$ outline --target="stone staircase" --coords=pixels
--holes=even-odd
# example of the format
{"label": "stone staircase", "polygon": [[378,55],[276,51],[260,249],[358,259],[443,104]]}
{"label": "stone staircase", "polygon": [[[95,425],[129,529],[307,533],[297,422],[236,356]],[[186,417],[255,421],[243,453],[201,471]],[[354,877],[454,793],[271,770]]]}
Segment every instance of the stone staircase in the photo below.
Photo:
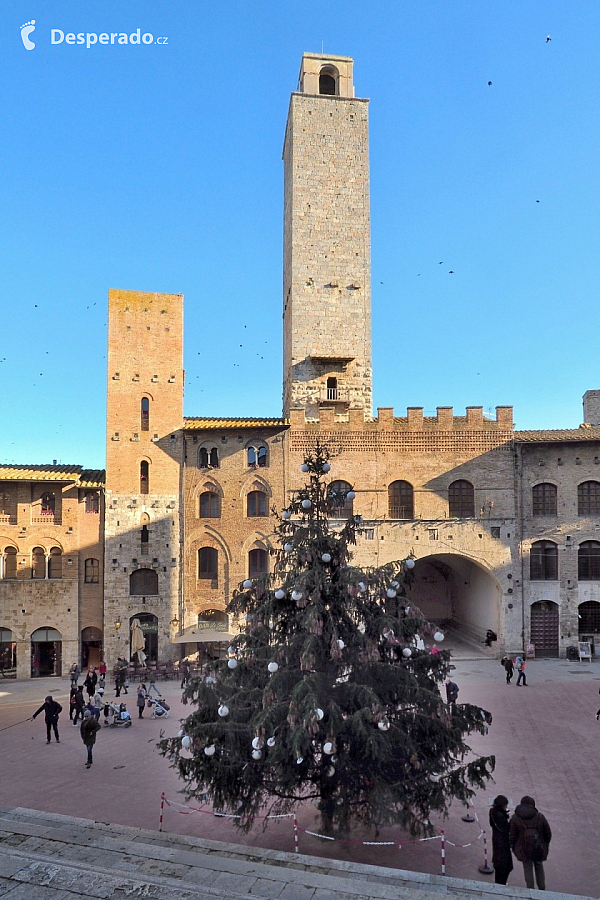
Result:
{"label": "stone staircase", "polygon": [[539,900],[576,900],[573,895],[498,886],[492,884],[268,850],[122,826],[20,808],[0,807],[0,896],[13,900],[75,900],[82,897],[121,900],[128,898],[150,898],[154,900],[193,900],[217,896],[223,900],[245,897],[288,900],[441,900],[445,897],[454,899],[535,898]]}

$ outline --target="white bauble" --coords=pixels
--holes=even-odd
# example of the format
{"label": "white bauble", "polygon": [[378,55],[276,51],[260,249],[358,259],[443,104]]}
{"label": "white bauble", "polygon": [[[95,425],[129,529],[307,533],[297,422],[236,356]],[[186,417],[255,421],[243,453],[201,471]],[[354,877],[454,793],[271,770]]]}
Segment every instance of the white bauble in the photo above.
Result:
{"label": "white bauble", "polygon": [[238,664],[236,658],[231,658],[233,659],[229,659],[227,664],[228,668],[232,670],[236,668]]}
{"label": "white bauble", "polygon": [[349,501],[353,501],[355,499],[356,495],[355,491],[351,490],[352,491],[348,491],[346,495],[346,499]]}
{"label": "white bauble", "polygon": [[324,711],[320,708],[316,708],[315,712],[317,720],[320,721],[322,720],[324,716]]}
{"label": "white bauble", "polygon": [[188,748],[192,745],[192,741],[191,737],[186,735],[182,739],[182,746],[186,749],[190,749]]}
{"label": "white bauble", "polygon": [[359,582],[357,586],[360,593],[361,591],[361,593],[365,592],[366,588],[366,586],[364,582]]}
{"label": "white bauble", "polygon": [[443,641],[445,636],[442,632],[438,631],[434,633],[433,638],[434,636],[434,641],[438,642],[438,643]]}
{"label": "white bauble", "polygon": [[329,472],[331,468],[331,467],[330,463],[326,462],[325,462],[322,467],[322,471],[325,473]]}
{"label": "white bauble", "polygon": [[262,741],[260,737],[257,736],[253,738],[252,743],[252,748],[255,750],[259,750],[262,746]]}
{"label": "white bauble", "polygon": [[214,744],[208,746],[204,748],[204,751],[205,755],[209,757],[214,755],[216,749]]}
{"label": "white bauble", "polygon": [[185,733],[182,728],[178,732],[177,736],[178,738],[182,738],[183,737]]}
{"label": "white bauble", "polygon": [[391,587],[397,589],[399,586],[399,582],[395,580],[394,579],[391,583]]}
{"label": "white bauble", "polygon": [[299,766],[303,761],[303,757],[298,757],[296,761],[296,762]]}
{"label": "white bauble", "polygon": [[410,658],[412,654],[412,652],[410,648],[406,647],[402,650],[402,655],[406,658]]}
{"label": "white bauble", "polygon": [[337,642],[338,647],[340,650],[344,649],[345,645],[344,641],[342,639],[338,639]]}
{"label": "white bauble", "polygon": [[257,760],[261,759],[262,755],[262,751],[258,749],[256,749],[252,751],[252,759]]}
{"label": "white bauble", "polygon": [[439,774],[435,773],[431,773],[429,776],[429,780],[434,783],[438,783],[439,782],[441,777]]}
{"label": "white bauble", "polygon": [[251,580],[250,579],[246,579],[243,583],[243,588],[247,590],[252,588],[253,584]]}
{"label": "white bauble", "polygon": [[272,673],[278,672],[277,671],[279,667],[277,663],[273,661],[268,663],[268,669],[269,673],[274,674]]}
{"label": "white bauble", "polygon": [[218,715],[221,717],[226,717],[229,713],[229,708],[225,705],[223,704],[219,706],[218,711]]}
{"label": "white bauble", "polygon": [[332,777],[335,773],[335,767],[333,766],[329,766],[325,771],[325,773],[324,773],[326,777]]}
{"label": "white bauble", "polygon": [[288,543],[285,543],[283,548],[286,553],[288,553],[292,552],[293,548],[292,544]]}
{"label": "white bauble", "polygon": [[390,724],[388,720],[383,720],[378,723],[378,727],[381,731],[385,731],[389,730],[390,726]]}
{"label": "white bauble", "polygon": [[307,463],[303,463],[300,467],[301,472],[305,473],[309,471],[309,467]]}
{"label": "white bauble", "polygon": [[278,589],[275,593],[275,597],[277,600],[281,600],[285,598],[285,591],[281,589]]}
{"label": "white bauble", "polygon": [[328,553],[323,553],[321,557],[321,558],[324,563],[328,563],[331,562],[331,555]]}
{"label": "white bauble", "polygon": [[333,754],[334,750],[333,743],[328,741],[323,746],[323,752],[328,755],[329,755]]}
{"label": "white bauble", "polygon": [[214,684],[216,683],[215,679],[211,676],[208,676],[205,681],[206,684]]}
{"label": "white bauble", "polygon": [[301,504],[303,509],[307,510],[311,508],[312,504],[310,500],[311,499],[305,498],[307,499],[302,500]]}
{"label": "white bauble", "polygon": [[296,602],[297,602],[302,599],[303,595],[302,591],[297,590],[293,590],[295,591],[292,591],[292,599]]}
{"label": "white bauble", "polygon": [[267,740],[267,746],[271,748],[274,747],[276,742],[274,737],[269,737]]}
{"label": "white bauble", "polygon": [[413,559],[409,558],[405,560],[405,565],[407,569],[413,569],[415,566],[415,562]]}
{"label": "white bauble", "polygon": [[388,588],[386,592],[388,598],[392,598],[396,597],[397,593],[395,589],[391,588]]}
{"label": "white bauble", "polygon": [[290,519],[292,514],[290,510],[287,509],[282,512],[282,519],[286,520]]}

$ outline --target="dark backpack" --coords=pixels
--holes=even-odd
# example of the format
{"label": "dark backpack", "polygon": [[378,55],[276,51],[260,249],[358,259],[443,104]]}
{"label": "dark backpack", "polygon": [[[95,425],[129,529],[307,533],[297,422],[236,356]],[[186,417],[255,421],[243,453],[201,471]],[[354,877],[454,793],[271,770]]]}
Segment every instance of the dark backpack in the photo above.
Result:
{"label": "dark backpack", "polygon": [[534,862],[540,862],[544,860],[547,851],[546,846],[540,831],[538,816],[533,820],[525,824],[521,839],[522,848],[525,858]]}

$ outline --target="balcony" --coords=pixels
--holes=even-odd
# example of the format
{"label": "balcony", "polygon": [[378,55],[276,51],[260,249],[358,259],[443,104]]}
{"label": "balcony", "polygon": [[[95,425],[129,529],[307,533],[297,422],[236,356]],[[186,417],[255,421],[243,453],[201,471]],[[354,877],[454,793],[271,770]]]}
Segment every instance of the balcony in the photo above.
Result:
{"label": "balcony", "polygon": [[321,393],[319,400],[320,403],[324,404],[335,403],[348,404],[350,401],[348,391],[341,390],[338,388],[326,388]]}
{"label": "balcony", "polygon": [[31,520],[31,524],[61,525],[62,521],[60,513],[45,513],[36,516],[32,516]]}
{"label": "balcony", "polygon": [[17,524],[17,517],[10,515],[0,514],[0,524],[4,524],[15,525]]}

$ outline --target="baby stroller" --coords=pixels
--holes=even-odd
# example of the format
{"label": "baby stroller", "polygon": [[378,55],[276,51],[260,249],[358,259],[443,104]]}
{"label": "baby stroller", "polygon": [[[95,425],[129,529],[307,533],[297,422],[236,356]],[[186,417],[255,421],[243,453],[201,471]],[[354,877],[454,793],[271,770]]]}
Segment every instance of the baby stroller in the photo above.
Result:
{"label": "baby stroller", "polygon": [[147,706],[152,709],[152,714],[151,718],[154,719],[160,717],[168,718],[170,709],[169,705],[162,696],[158,698],[152,698],[148,695],[147,700]]}
{"label": "baby stroller", "polygon": [[132,725],[131,715],[127,711],[125,703],[110,702],[104,706],[104,724],[114,728],[120,726],[129,727]]}

